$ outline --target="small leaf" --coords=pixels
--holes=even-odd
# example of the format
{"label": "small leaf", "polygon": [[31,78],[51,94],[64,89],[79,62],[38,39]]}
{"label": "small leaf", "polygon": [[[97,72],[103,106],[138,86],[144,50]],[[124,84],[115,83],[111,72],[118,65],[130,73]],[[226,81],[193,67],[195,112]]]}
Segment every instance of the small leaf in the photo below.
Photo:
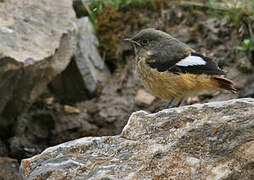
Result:
{"label": "small leaf", "polygon": [[244,45],[249,45],[251,41],[249,40],[251,39],[245,39],[243,42]]}
{"label": "small leaf", "polygon": [[247,50],[246,47],[240,46],[236,46],[235,49],[241,51],[246,51]]}

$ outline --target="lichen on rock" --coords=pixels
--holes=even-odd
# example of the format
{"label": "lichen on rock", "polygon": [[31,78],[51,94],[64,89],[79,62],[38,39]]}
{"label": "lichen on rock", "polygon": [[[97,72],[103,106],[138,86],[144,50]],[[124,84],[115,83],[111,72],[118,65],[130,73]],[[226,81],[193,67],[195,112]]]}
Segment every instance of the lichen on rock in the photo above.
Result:
{"label": "lichen on rock", "polygon": [[23,159],[20,170],[24,178],[31,179],[62,178],[66,179],[71,178],[77,179],[81,178],[88,179],[104,178],[113,179],[221,179],[250,179],[253,175],[253,171],[250,171],[251,166],[254,162],[254,153],[253,149],[254,139],[254,99],[234,99],[236,100],[193,105],[176,108],[168,109],[152,114],[143,111],[139,111],[132,114],[126,126],[120,135],[115,136],[95,137],[86,137],[55,146],[47,149],[40,154],[29,159]]}

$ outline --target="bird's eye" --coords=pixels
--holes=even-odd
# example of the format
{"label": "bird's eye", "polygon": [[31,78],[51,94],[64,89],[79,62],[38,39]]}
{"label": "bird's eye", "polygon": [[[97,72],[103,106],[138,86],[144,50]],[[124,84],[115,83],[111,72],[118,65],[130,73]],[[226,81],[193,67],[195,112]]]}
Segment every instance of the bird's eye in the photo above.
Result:
{"label": "bird's eye", "polygon": [[147,45],[148,44],[148,40],[147,39],[143,39],[142,41],[142,45]]}

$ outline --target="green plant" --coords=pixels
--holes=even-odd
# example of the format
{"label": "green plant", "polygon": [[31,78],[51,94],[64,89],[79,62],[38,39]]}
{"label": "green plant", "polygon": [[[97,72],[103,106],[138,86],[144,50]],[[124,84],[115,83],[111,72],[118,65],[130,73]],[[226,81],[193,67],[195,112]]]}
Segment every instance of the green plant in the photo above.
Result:
{"label": "green plant", "polygon": [[82,0],[82,3],[85,8],[92,23],[96,31],[97,29],[97,19],[98,15],[102,12],[104,8],[109,7],[110,7],[114,10],[117,11],[121,8],[133,7],[141,5],[151,6],[154,0],[91,0],[90,5],[86,4],[84,0]]}
{"label": "green plant", "polygon": [[241,45],[236,46],[235,49],[241,51],[253,51],[254,49],[254,37],[251,37],[253,38],[243,40],[241,43]]}
{"label": "green plant", "polygon": [[96,32],[97,28],[97,18],[96,9],[92,9],[87,5],[89,4],[86,4],[83,0],[81,1],[83,6],[87,12],[88,14],[88,16],[93,25],[94,28]]}
{"label": "green plant", "polygon": [[244,10],[239,8],[233,7],[232,7],[229,13],[229,20],[235,24],[237,28],[238,27],[239,27],[241,20],[244,14]]}

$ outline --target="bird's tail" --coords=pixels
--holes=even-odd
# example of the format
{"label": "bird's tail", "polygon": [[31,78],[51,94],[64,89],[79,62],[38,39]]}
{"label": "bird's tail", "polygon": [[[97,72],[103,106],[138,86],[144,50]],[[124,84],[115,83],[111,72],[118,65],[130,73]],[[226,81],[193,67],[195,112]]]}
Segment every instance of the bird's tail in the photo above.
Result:
{"label": "bird's tail", "polygon": [[238,91],[236,90],[232,81],[224,77],[220,76],[212,76],[212,79],[216,81],[218,85],[219,88],[227,90],[232,92],[235,93]]}

